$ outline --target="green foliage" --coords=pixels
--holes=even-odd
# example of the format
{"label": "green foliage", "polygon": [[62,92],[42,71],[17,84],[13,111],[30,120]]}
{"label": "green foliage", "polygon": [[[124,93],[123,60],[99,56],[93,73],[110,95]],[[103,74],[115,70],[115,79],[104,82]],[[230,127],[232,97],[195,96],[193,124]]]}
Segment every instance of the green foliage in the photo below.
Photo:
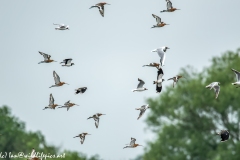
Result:
{"label": "green foliage", "polygon": [[[25,128],[25,123],[20,121],[19,119],[11,115],[11,111],[10,110],[7,106],[0,107],[0,153],[4,154],[5,152],[9,155],[10,151],[13,154],[19,154],[17,153],[22,152],[25,154],[29,154],[32,150],[32,148],[35,148],[36,152],[43,152],[44,154],[57,155],[65,153],[65,159],[72,160],[98,160],[99,158],[98,156],[94,156],[90,158],[88,158],[84,155],[80,153],[76,152],[68,151],[59,152],[60,148],[55,146],[49,145],[46,142],[44,137],[41,132],[27,132]],[[52,158],[52,160],[59,160],[64,158]],[[8,156],[4,158],[7,160],[10,160],[10,156]]]}
{"label": "green foliage", "polygon": [[[239,55],[240,49],[235,53],[230,51],[225,53],[220,57],[213,57],[211,66],[209,68],[205,68],[201,73],[197,73],[193,68],[181,69],[179,75],[183,75],[185,78],[180,79],[175,87],[167,86],[157,99],[147,99],[151,107],[151,110],[146,121],[149,127],[156,135],[157,139],[153,142],[149,142],[148,147],[143,157],[144,160],[199,160],[220,160],[224,159],[239,160],[240,158],[239,124],[240,120],[240,109],[239,105],[240,99],[240,88],[238,89],[231,85],[232,82],[236,82],[236,76],[231,70],[232,67],[240,72],[240,59]],[[204,87],[212,82],[220,82],[221,89],[218,99],[215,99],[215,92]],[[230,139],[226,142],[220,143],[220,137],[214,134],[222,129],[227,129],[230,133]]]}

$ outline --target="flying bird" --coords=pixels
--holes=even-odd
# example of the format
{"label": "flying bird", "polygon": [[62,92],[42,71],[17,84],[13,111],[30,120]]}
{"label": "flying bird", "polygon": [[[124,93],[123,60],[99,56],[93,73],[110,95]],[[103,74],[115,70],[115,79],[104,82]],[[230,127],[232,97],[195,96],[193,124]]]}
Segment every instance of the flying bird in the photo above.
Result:
{"label": "flying bird", "polygon": [[221,130],[221,132],[215,134],[220,135],[221,139],[221,142],[227,141],[229,138],[229,131],[225,130]]}
{"label": "flying bird", "polygon": [[156,67],[158,70],[160,68],[160,64],[158,63],[150,63],[146,65],[143,65],[144,68],[146,66],[151,67]]}
{"label": "flying bird", "polygon": [[104,5],[111,5],[105,2],[101,2],[103,3],[99,3],[95,5],[90,7],[89,9],[97,7],[98,8],[100,13],[102,16],[103,18],[104,16]]}
{"label": "flying bird", "polygon": [[148,104],[146,105],[144,105],[139,108],[136,108],[136,110],[140,110],[140,113],[138,118],[137,119],[137,120],[141,118],[141,117],[145,112],[148,108],[150,108]]}
{"label": "flying bird", "polygon": [[220,85],[219,87],[220,83],[218,82],[212,82],[212,83],[206,86],[206,88],[207,88],[211,89],[209,90],[214,89],[215,94],[216,96],[215,97],[217,100],[220,90]]}
{"label": "flying bird", "polygon": [[138,78],[139,83],[137,87],[137,89],[133,89],[132,92],[136,92],[134,91],[141,92],[149,89],[143,87],[143,85],[146,83],[144,81]]}
{"label": "flying bird", "polygon": [[157,80],[152,82],[154,83],[152,84],[156,84],[156,90],[157,92],[155,93],[160,93],[162,89],[162,82],[165,80],[162,78],[164,74],[163,75],[163,70],[161,69],[159,69],[157,73]]}
{"label": "flying bird", "polygon": [[61,106],[57,104],[54,104],[54,99],[52,95],[53,94],[50,94],[49,103],[50,104],[43,109],[44,110],[49,108],[50,109],[54,109],[58,106]]}
{"label": "flying bird", "polygon": [[65,105],[57,108],[67,108],[67,112],[70,108],[71,107],[75,106],[73,105],[80,106],[74,103],[70,103],[70,100],[65,103],[63,104]]}
{"label": "flying bird", "polygon": [[56,30],[70,30],[68,25],[60,24],[54,24],[53,22],[53,25],[57,25],[59,26],[54,29]]}
{"label": "flying bird", "polygon": [[150,28],[155,28],[164,27],[166,25],[170,25],[168,24],[167,24],[161,21],[161,18],[159,16],[152,14],[152,15],[156,20],[157,24],[156,25],[152,25],[154,26]]}
{"label": "flying bird", "polygon": [[86,134],[87,135],[92,135],[87,133],[86,133],[82,133],[80,134],[77,136],[76,136],[72,138],[80,137],[80,141],[82,145],[83,144],[85,139]]}
{"label": "flying bird", "polygon": [[170,0],[166,0],[167,4],[167,10],[159,11],[162,12],[174,12],[175,10],[179,10],[181,9],[173,8],[172,3]]}
{"label": "flying bird", "polygon": [[74,90],[76,91],[75,94],[80,94],[78,93],[83,94],[87,89],[87,87],[84,87],[80,88]]}
{"label": "flying bird", "polygon": [[234,69],[230,69],[235,73],[237,81],[231,84],[233,85],[237,85],[238,86],[236,88],[240,87],[240,72]]}
{"label": "flying bird", "polygon": [[163,47],[152,50],[151,52],[157,52],[160,58],[160,65],[163,66],[164,66],[164,65],[166,54],[167,49],[171,49],[169,47],[163,46]]}
{"label": "flying bird", "polygon": [[106,114],[104,114],[98,113],[94,115],[88,118],[88,119],[93,118],[94,119],[96,128],[98,128],[99,124],[100,115],[101,116]]}
{"label": "flying bird", "polygon": [[127,148],[136,148],[137,146],[141,146],[143,145],[135,144],[136,140],[135,138],[131,138],[131,140],[130,144],[126,144],[128,145],[126,146],[122,149]]}
{"label": "flying bird", "polygon": [[29,160],[39,160],[41,159],[37,157],[36,154],[35,149],[33,148],[31,153],[30,158],[26,159]]}
{"label": "flying bird", "polygon": [[55,71],[53,71],[53,75],[55,83],[55,85],[53,85],[50,87],[49,88],[55,87],[59,87],[65,84],[70,85],[68,83],[62,82],[60,81],[60,77],[58,75]]}
{"label": "flying bird", "polygon": [[45,63],[58,62],[50,59],[51,57],[52,56],[45,53],[39,51],[40,54],[44,57],[44,61],[39,62],[38,64]]}
{"label": "flying bird", "polygon": [[178,80],[184,76],[180,76],[178,75],[172,78],[167,79],[169,80],[173,80],[173,87],[174,89],[174,84],[177,84]]}
{"label": "flying bird", "polygon": [[60,64],[63,63],[65,64],[61,66],[65,66],[69,67],[74,65],[74,63],[71,63],[72,59],[70,58],[68,59],[64,59],[62,63],[61,61]]}

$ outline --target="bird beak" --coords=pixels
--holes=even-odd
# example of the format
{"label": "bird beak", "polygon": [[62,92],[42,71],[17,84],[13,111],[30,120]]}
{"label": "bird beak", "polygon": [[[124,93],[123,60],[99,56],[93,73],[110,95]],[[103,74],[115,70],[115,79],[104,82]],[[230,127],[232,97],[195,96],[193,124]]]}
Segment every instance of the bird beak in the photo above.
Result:
{"label": "bird beak", "polygon": [[167,25],[171,25],[169,24],[164,24]]}
{"label": "bird beak", "polygon": [[70,84],[66,83],[64,83],[68,85]]}
{"label": "bird beak", "polygon": [[90,135],[92,134],[88,134],[86,135]]}
{"label": "bird beak", "polygon": [[152,50],[151,52],[156,52],[158,50],[154,49],[156,50]]}
{"label": "bird beak", "polygon": [[110,4],[106,3],[108,4],[106,5],[112,5]]}
{"label": "bird beak", "polygon": [[74,105],[78,106],[80,105],[76,104]]}

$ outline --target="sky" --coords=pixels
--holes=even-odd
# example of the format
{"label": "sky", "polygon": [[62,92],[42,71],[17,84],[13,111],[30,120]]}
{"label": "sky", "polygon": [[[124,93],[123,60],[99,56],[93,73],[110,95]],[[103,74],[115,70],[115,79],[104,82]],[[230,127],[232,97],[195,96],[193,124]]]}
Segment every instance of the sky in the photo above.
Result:
{"label": "sky", "polygon": [[[143,153],[148,141],[153,141],[155,137],[148,128],[144,121],[148,113],[148,109],[141,119],[137,120],[139,112],[134,109],[146,103],[147,98],[155,98],[162,95],[156,93],[153,83],[157,76],[157,70],[153,68],[142,67],[142,65],[154,62],[159,62],[159,58],[156,52],[150,51],[163,46],[169,46],[163,70],[165,79],[175,76],[180,70],[188,65],[194,66],[199,72],[210,64],[210,59],[228,50],[235,51],[240,45],[239,19],[240,11],[240,0],[234,0],[230,2],[226,0],[203,0],[199,1],[187,0],[180,1],[172,0],[173,6],[182,10],[171,13],[160,13],[160,10],[166,9],[166,0],[150,0],[146,1],[128,0],[109,0],[110,5],[105,6],[105,18],[101,17],[97,8],[89,9],[89,7],[100,2],[96,0],[83,1],[75,0],[68,1],[56,0],[23,0],[19,1],[11,0],[1,0],[0,11],[0,41],[1,45],[0,52],[2,60],[0,70],[1,78],[0,89],[0,106],[7,105],[12,109],[12,113],[26,123],[27,131],[41,131],[49,144],[57,145],[64,149],[81,152],[90,155],[99,154],[103,160],[130,160]],[[41,110],[48,105],[50,92],[52,93],[56,103],[62,105],[69,100],[80,105],[70,109]],[[48,88],[54,84],[53,71],[57,72],[62,81],[71,84],[56,88]],[[49,64],[37,64],[44,59],[38,52],[39,51],[50,54],[56,62]],[[153,14],[160,16],[164,22],[171,25],[161,28],[150,29],[156,23]],[[138,84],[137,78],[144,80],[147,91],[139,93],[131,92]],[[132,149],[122,149],[129,142],[131,137],[137,138],[136,142],[145,146]],[[95,128],[94,121],[86,119],[96,113],[103,113],[107,115],[100,117],[100,124],[98,129]],[[53,23],[63,23],[70,26],[70,31],[55,31]],[[79,144],[81,140],[72,138],[82,132],[87,132],[92,135],[87,136],[83,145]],[[75,65],[71,67],[62,67],[59,63],[66,58],[72,58]],[[80,87],[89,87],[83,95],[75,95],[74,90]],[[173,84],[166,80],[163,85],[167,86]]]}

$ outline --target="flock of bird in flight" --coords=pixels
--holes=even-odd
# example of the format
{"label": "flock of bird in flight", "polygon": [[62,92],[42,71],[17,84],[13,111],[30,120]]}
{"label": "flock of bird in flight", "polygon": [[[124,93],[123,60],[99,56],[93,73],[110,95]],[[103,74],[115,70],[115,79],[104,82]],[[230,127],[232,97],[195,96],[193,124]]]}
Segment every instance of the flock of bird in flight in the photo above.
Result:
{"label": "flock of bird in flight", "polygon": [[[143,66],[153,67],[157,68],[157,80],[153,81],[156,86],[156,93],[160,93],[162,90],[162,84],[164,80],[163,77],[164,74],[162,68],[164,65],[166,54],[167,49],[171,49],[165,46],[164,46],[151,51],[153,52],[157,52],[160,58],[160,63],[151,63]],[[63,106],[54,103],[54,99],[52,94],[50,94],[49,103],[43,110],[48,109],[54,109],[58,106],[61,106],[57,108],[67,108],[67,112],[72,106],[78,105],[70,102],[70,100],[66,102]],[[220,91],[220,82],[213,82],[205,87],[213,90],[214,88],[215,95],[216,100]],[[53,70],[53,75],[55,84],[49,87],[49,88],[62,86],[67,83],[59,81],[61,80],[57,73]],[[111,5],[107,3],[103,2],[90,7],[90,8],[98,8],[100,13],[103,18],[104,16],[104,5]],[[146,83],[138,77],[139,84],[136,89],[131,90],[134,92],[140,92],[145,91],[148,89],[142,86]],[[55,62],[57,61],[52,60],[50,55],[39,51],[39,52],[43,57],[45,59],[37,64]],[[152,15],[156,20],[157,24],[151,28],[159,28],[169,24],[162,22],[160,17],[156,15],[152,14]],[[167,9],[159,12],[173,12],[181,9],[174,8],[170,0],[166,0],[167,4]],[[226,130],[222,130],[217,134],[221,136],[221,142],[225,141],[229,139],[229,132]],[[105,115],[106,114],[97,113],[87,119],[94,118],[96,128],[98,129],[100,116]],[[74,65],[71,58],[62,60],[64,61],[60,63],[64,67],[70,67]],[[130,143],[126,145],[123,149],[126,148],[134,148],[141,145],[135,143],[136,139],[132,137]],[[148,104],[135,109],[141,111],[137,119],[139,119],[145,112],[149,108],[150,108]],[[236,74],[237,82],[231,84],[233,85],[237,85],[237,89],[240,85],[240,72],[234,69],[231,70]],[[85,135],[91,135],[85,132],[73,137],[74,138],[79,137],[82,145],[85,139]],[[69,26],[62,24],[54,24],[59,26],[54,29],[59,30],[69,30]],[[184,76],[178,75],[168,79],[169,80],[173,80],[173,89],[175,84],[177,84],[178,80]],[[75,94],[83,94],[87,89],[87,87],[82,87],[75,90]],[[40,160],[35,155],[35,150],[33,149],[29,160]]]}

